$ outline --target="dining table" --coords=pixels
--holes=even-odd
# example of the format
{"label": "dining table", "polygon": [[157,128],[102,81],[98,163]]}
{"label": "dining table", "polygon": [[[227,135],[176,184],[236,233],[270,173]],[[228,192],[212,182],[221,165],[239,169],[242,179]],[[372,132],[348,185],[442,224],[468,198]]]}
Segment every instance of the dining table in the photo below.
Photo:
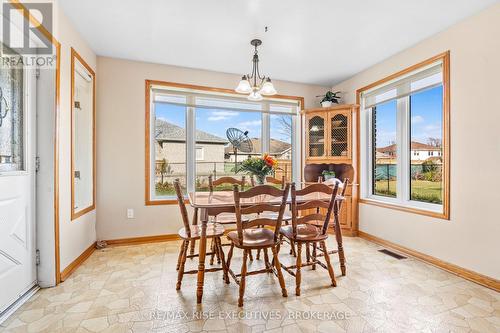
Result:
{"label": "dining table", "polygon": [[[199,241],[199,258],[197,277],[197,304],[202,303],[204,283],[205,264],[207,245],[206,231],[209,220],[209,216],[215,216],[221,213],[235,213],[234,191],[224,191],[215,191],[211,192],[201,191],[189,192],[188,195],[189,202],[195,211],[195,216],[199,216],[200,221],[201,233]],[[338,217],[338,205],[335,203],[333,211],[335,237],[336,238],[342,275],[345,275],[345,259],[342,242],[341,231]],[[262,195],[249,199],[240,199],[240,206],[245,207],[263,203],[280,205],[282,198],[268,195]],[[296,203],[299,204],[313,200],[330,201],[331,195],[316,192],[301,196],[296,196]],[[343,196],[337,195],[335,199],[336,203],[345,200]],[[287,201],[287,205],[291,205],[291,195],[289,195]]]}

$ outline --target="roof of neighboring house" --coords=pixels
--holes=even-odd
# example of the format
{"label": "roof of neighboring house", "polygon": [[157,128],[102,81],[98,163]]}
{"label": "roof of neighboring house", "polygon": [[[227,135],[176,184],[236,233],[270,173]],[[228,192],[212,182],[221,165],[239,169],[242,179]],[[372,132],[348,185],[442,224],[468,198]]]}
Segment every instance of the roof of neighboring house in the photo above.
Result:
{"label": "roof of neighboring house", "polygon": [[376,159],[393,159],[394,157],[395,156],[391,156],[385,153],[378,151],[376,153]]}
{"label": "roof of neighboring house", "polygon": [[[186,136],[185,128],[176,125],[168,122],[161,119],[156,119],[156,126],[155,139],[158,141],[166,141],[185,142]],[[196,141],[204,143],[225,144],[229,142],[228,141],[215,135],[200,130],[196,130]]]}
{"label": "roof of neighboring house", "polygon": [[[284,153],[291,148],[291,144],[280,140],[274,139],[270,139],[270,148],[269,155],[280,155]],[[262,154],[261,149],[261,138],[251,138],[253,148],[252,152],[248,153],[238,152],[238,154],[247,155],[258,155]],[[232,144],[225,148],[225,154],[232,154],[234,153]]]}
{"label": "roof of neighboring house", "polygon": [[[411,144],[411,150],[423,150],[427,151],[434,150],[441,150],[441,147],[432,146],[430,145],[414,141],[412,141]],[[377,148],[377,152],[381,152],[385,153],[390,152],[395,152],[397,148],[396,144],[393,144],[388,146],[380,148]]]}

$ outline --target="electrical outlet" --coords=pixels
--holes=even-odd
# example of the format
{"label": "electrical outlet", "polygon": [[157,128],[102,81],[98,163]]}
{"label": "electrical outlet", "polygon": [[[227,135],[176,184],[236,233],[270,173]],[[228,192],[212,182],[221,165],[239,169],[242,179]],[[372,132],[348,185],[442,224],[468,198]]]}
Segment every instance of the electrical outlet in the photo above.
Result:
{"label": "electrical outlet", "polygon": [[127,218],[129,219],[133,219],[134,217],[134,209],[128,208],[127,211]]}

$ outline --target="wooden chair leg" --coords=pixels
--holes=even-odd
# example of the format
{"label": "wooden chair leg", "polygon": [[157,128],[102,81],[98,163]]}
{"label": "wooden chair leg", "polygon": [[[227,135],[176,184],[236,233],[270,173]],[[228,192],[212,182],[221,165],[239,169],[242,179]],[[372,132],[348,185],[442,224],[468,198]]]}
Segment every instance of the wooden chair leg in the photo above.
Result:
{"label": "wooden chair leg", "polygon": [[306,263],[309,263],[311,258],[310,251],[310,243],[308,242],[305,243],[306,249]]}
{"label": "wooden chair leg", "polygon": [[234,248],[234,244],[231,243],[229,253],[228,251],[228,256],[226,265],[228,269],[230,269],[230,265],[233,253]]}
{"label": "wooden chair leg", "polygon": [[302,248],[302,244],[301,242],[297,242],[297,250],[296,269],[296,295],[299,296],[300,296],[301,272],[301,267],[302,261],[301,263]]}
{"label": "wooden chair leg", "polygon": [[338,253],[341,270],[342,276],[345,276],[346,274],[345,256],[344,252],[342,236],[342,231],[339,223],[338,212],[338,206],[334,206],[334,217],[335,223],[334,227]]}
{"label": "wooden chair leg", "polygon": [[281,245],[283,241],[283,237],[284,237],[281,233],[279,236],[279,241],[276,248],[277,252],[278,253],[279,253],[281,246]]}
{"label": "wooden chair leg", "polygon": [[221,245],[219,245],[220,241],[220,237],[218,241],[214,239],[215,246],[214,247],[215,251],[215,255],[218,264],[221,264]]}
{"label": "wooden chair leg", "polygon": [[330,256],[329,256],[325,241],[321,241],[321,246],[324,252],[324,256],[325,260],[328,270],[331,279],[332,285],[332,286],[336,287],[336,281],[334,273],[333,268],[330,261]]}
{"label": "wooden chair leg", "polygon": [[261,249],[257,249],[256,260],[260,260],[260,257]]}
{"label": "wooden chair leg", "polygon": [[178,272],[178,277],[176,286],[176,290],[180,290],[183,277],[184,273],[184,269],[187,255],[189,241],[183,241],[182,248],[181,253],[182,251],[182,255],[180,265]]}
{"label": "wooden chair leg", "polygon": [[[190,243],[190,255],[194,255],[195,250],[195,246],[196,240],[191,240]],[[192,257],[191,259],[193,259]]]}
{"label": "wooden chair leg", "polygon": [[290,244],[291,248],[290,251],[290,255],[293,255],[295,257],[297,256],[296,249],[295,250],[295,245],[294,241],[290,240]]}
{"label": "wooden chair leg", "polygon": [[266,269],[270,269],[271,267],[270,263],[269,262],[269,258],[267,248],[264,248],[263,250],[264,254],[264,258],[265,264]]}
{"label": "wooden chair leg", "polygon": [[216,239],[216,245],[218,249],[219,257],[221,261],[224,275],[224,281],[228,284],[230,283],[228,273],[228,269],[227,264],[225,260],[221,239],[218,236]]}
{"label": "wooden chair leg", "polygon": [[245,289],[245,282],[247,270],[247,262],[249,250],[244,249],[243,252],[243,256],[241,272],[241,276],[239,288],[239,293],[238,306],[241,307],[243,306],[243,301]]}
{"label": "wooden chair leg", "polygon": [[285,283],[283,275],[281,269],[281,265],[279,261],[277,249],[273,246],[271,249],[273,256],[273,261],[277,272],[278,278],[282,291],[282,295],[283,297],[287,297],[287,292]]}
{"label": "wooden chair leg", "polygon": [[214,260],[216,251],[215,249],[214,242],[214,238],[212,238],[210,247],[212,254],[211,253],[209,264],[212,265],[214,264]]}
{"label": "wooden chair leg", "polygon": [[179,253],[176,267],[176,271],[180,270],[179,269],[182,258],[183,248],[184,248],[184,244],[186,241],[187,240],[183,240],[181,245]]}
{"label": "wooden chair leg", "polygon": [[253,261],[254,259],[252,253],[252,251],[250,250],[248,250],[248,257],[250,261]]}
{"label": "wooden chair leg", "polygon": [[312,253],[312,259],[313,263],[312,266],[312,270],[314,270],[316,269],[316,265],[315,263],[317,259],[316,260],[317,254],[317,243],[315,242],[311,245],[313,246]]}

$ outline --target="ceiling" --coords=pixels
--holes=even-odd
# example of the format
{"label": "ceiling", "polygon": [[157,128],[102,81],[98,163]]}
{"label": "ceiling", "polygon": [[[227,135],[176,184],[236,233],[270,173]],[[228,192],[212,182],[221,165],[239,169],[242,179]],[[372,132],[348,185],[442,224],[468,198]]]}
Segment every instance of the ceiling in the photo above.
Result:
{"label": "ceiling", "polygon": [[261,73],[276,79],[329,86],[345,79],[432,35],[498,1],[495,0],[267,0],[94,0],[60,0],[63,9],[97,55],[211,70],[230,73],[244,74],[251,70],[252,47],[249,43],[251,39],[257,37],[263,40],[263,45],[259,48]]}

